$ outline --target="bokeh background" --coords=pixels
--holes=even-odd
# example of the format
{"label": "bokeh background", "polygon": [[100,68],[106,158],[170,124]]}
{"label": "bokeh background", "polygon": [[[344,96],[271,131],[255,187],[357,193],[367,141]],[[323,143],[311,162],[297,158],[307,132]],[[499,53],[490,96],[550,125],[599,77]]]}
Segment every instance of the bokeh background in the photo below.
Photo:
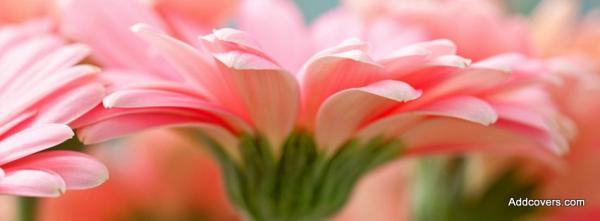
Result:
{"label": "bokeh background", "polygon": [[[324,12],[335,7],[338,3],[338,0],[295,0],[295,1],[303,11],[305,18],[310,22]],[[506,0],[511,11],[522,14],[527,15],[530,13],[541,0]],[[596,7],[600,7],[600,0],[582,0],[582,14]]]}

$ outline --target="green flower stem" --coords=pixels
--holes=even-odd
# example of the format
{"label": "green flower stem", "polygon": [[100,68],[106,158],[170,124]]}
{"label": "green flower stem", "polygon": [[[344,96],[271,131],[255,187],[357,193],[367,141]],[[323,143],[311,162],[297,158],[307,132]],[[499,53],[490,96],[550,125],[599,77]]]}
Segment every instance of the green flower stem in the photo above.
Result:
{"label": "green flower stem", "polygon": [[493,178],[489,185],[476,194],[465,192],[467,176],[467,159],[463,157],[438,157],[434,158],[427,158],[420,161],[414,190],[413,213],[415,221],[475,221],[482,220],[493,221],[520,220],[540,210],[534,207],[507,207],[510,197],[535,198],[534,194],[539,184],[532,180],[525,180],[518,173],[518,165],[507,168],[504,172]]}
{"label": "green flower stem", "polygon": [[464,158],[437,158],[433,157],[420,160],[415,186],[414,195],[414,221],[454,221],[455,213],[459,213],[457,205],[462,203],[462,199],[464,191],[464,187],[466,164]]}
{"label": "green flower stem", "polygon": [[17,200],[19,201],[18,206],[18,219],[21,221],[34,221],[36,220],[37,208],[38,201],[36,198],[28,197],[21,197]]}
{"label": "green flower stem", "polygon": [[259,221],[315,221],[324,220],[334,215],[344,206],[357,182],[362,176],[381,165],[397,158],[402,153],[402,145],[394,141],[379,139],[374,139],[367,142],[351,141],[338,148],[333,154],[317,147],[312,136],[302,132],[293,132],[277,151],[271,147],[268,141],[260,136],[241,135],[239,149],[241,158],[236,161],[217,143],[200,132],[195,134],[211,151],[220,163],[229,198],[233,205],[244,214],[248,220]]}

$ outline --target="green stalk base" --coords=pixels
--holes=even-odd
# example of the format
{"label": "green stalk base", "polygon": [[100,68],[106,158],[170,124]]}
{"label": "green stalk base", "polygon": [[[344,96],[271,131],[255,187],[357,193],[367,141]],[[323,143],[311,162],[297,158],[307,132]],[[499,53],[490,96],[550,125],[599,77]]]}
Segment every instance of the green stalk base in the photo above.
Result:
{"label": "green stalk base", "polygon": [[20,197],[18,200],[18,220],[21,221],[35,221],[36,219],[37,199],[32,197]]}
{"label": "green stalk base", "polygon": [[259,221],[314,221],[323,220],[336,214],[346,203],[357,181],[365,174],[383,164],[397,158],[402,153],[402,146],[398,142],[380,139],[374,139],[367,142],[351,141],[343,145],[333,153],[318,148],[313,139],[308,133],[296,132],[291,134],[283,145],[276,152],[263,137],[242,136],[239,149],[240,153],[240,159],[236,161],[218,144],[203,134],[197,134],[218,160],[221,166],[226,187],[230,201],[250,220]]}

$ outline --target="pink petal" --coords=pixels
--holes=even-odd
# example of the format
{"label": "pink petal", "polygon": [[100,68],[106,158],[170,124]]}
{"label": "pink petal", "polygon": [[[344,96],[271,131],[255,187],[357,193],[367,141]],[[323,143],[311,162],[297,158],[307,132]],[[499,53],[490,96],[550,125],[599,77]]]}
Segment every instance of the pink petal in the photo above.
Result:
{"label": "pink petal", "polygon": [[16,93],[22,95],[18,100],[12,100],[15,98],[5,98],[5,101],[11,101],[8,105],[10,108],[0,110],[1,119],[10,117],[13,114],[23,111],[39,102],[42,102],[47,98],[56,93],[64,96],[66,91],[72,90],[76,84],[89,83],[91,78],[96,74],[97,68],[93,68],[89,66],[75,66],[75,67],[63,70],[59,72],[55,73],[43,80],[32,82],[30,86],[23,86],[23,88],[19,88],[20,92],[7,93],[3,94],[7,96],[10,94]]}
{"label": "pink petal", "polygon": [[283,67],[294,72],[298,70],[308,57],[311,50],[309,35],[308,31],[304,24],[304,20],[300,12],[291,0],[243,0],[239,8],[238,15],[238,22],[239,28],[253,36],[261,47],[270,55],[282,64]]}
{"label": "pink petal", "polygon": [[[26,69],[14,74],[16,74],[15,78],[8,82],[6,87],[2,91],[2,95],[18,93],[29,92],[32,87],[38,86],[51,80],[65,76],[61,74],[80,61],[89,53],[89,49],[85,45],[75,44],[73,45],[65,46],[46,54],[34,63],[28,65]],[[34,92],[42,91],[43,90],[38,90]]]}
{"label": "pink petal", "polygon": [[219,103],[228,110],[245,118],[250,118],[258,130],[266,136],[277,146],[290,132],[295,120],[298,107],[298,87],[294,77],[281,70],[266,57],[256,48],[252,47],[252,43],[240,32],[226,29],[218,30],[212,35],[203,38],[208,48],[214,52],[214,61],[217,65],[217,70],[208,69],[214,63],[207,63],[205,55],[187,45],[169,37],[153,31],[149,27],[138,25],[132,29],[152,45],[160,49],[170,60],[174,64],[189,75],[198,76],[197,82],[205,88],[205,92],[210,92],[210,98]]}
{"label": "pink petal", "polygon": [[0,127],[0,138],[2,137],[6,137],[7,135],[6,133],[11,130],[18,125],[24,122],[34,116],[37,112],[35,111],[27,111],[29,112],[24,112],[7,122],[2,124]]}
{"label": "pink petal", "polygon": [[427,115],[423,113],[419,112],[409,112],[407,113],[398,114],[379,119],[371,123],[366,125],[357,132],[356,135],[357,138],[364,141],[372,139],[377,137],[390,138],[397,138],[408,130],[417,125],[426,119]]}
{"label": "pink petal", "polygon": [[95,159],[83,153],[68,151],[46,151],[26,157],[3,166],[9,170],[16,170],[33,169],[47,171],[51,171],[56,174],[57,174],[64,180],[67,189],[86,189],[95,187],[101,184],[108,179],[108,170],[104,165]]}
{"label": "pink petal", "polygon": [[166,90],[146,89],[122,89],[106,96],[103,101],[104,107],[109,108],[118,107],[122,108],[141,107],[181,107],[192,108],[206,106],[207,102],[201,99],[184,94]]}
{"label": "pink petal", "polygon": [[[309,128],[313,128],[315,118],[318,110],[322,102],[329,96],[339,91],[350,88],[362,87],[374,82],[384,79],[384,71],[382,67],[375,63],[361,50],[354,49],[331,54],[319,55],[309,61],[303,68],[299,76],[300,82],[302,89],[303,115],[303,121]],[[338,47],[348,48],[345,44]],[[329,51],[333,51],[336,49],[325,49]]]}
{"label": "pink petal", "polygon": [[103,85],[95,82],[89,82],[86,84],[71,87],[67,90],[57,92],[46,100],[36,106],[40,111],[37,116],[34,123],[62,123],[67,124],[73,121],[89,111],[99,104],[105,92]]}
{"label": "pink petal", "polygon": [[0,143],[0,165],[4,164],[40,151],[57,145],[70,138],[74,135],[72,131],[68,126],[60,124],[45,124],[37,127],[25,129],[7,138],[3,139]]}
{"label": "pink petal", "polygon": [[111,108],[115,107],[122,108],[141,108],[164,107],[174,107],[194,109],[207,112],[219,117],[236,130],[248,132],[252,131],[248,123],[241,118],[227,111],[220,107],[200,98],[198,94],[194,92],[181,87],[172,87],[168,84],[143,84],[129,88],[125,88],[108,95],[103,101],[105,108]]}
{"label": "pink petal", "polygon": [[497,120],[498,116],[496,112],[490,104],[476,97],[464,96],[459,96],[440,100],[432,104],[419,108],[418,110],[426,113],[438,116],[444,116],[461,119],[485,125],[489,125],[493,123]]}
{"label": "pink petal", "polygon": [[[381,113],[400,103],[416,99],[421,95],[421,92],[414,89],[409,85],[403,82],[387,80],[374,83],[365,87],[353,89],[348,89],[337,93],[330,97],[324,102],[317,115],[316,124],[316,136],[317,142],[321,148],[336,148],[341,144],[349,139],[353,132],[357,130],[360,124],[369,118]],[[356,105],[356,101],[360,101],[361,105]]]}
{"label": "pink petal", "polygon": [[49,171],[26,169],[27,170],[6,171],[5,177],[0,180],[0,194],[6,194],[37,197],[55,197],[59,196],[65,192],[66,187],[65,183],[59,175],[53,172]]}
{"label": "pink petal", "polygon": [[57,37],[43,35],[38,37],[32,38],[20,44],[16,43],[10,45],[16,45],[5,50],[0,58],[0,68],[3,70],[0,74],[0,81],[4,85],[6,85],[14,79],[20,77],[17,73],[25,70],[37,61],[38,61],[48,54],[57,49],[62,43]]}
{"label": "pink petal", "polygon": [[440,66],[464,68],[470,64],[470,60],[455,55],[456,50],[456,46],[450,41],[444,39],[410,45],[402,48],[392,53],[386,57],[377,61],[385,67],[391,77],[395,79],[400,79],[408,74],[415,72],[417,70],[434,66]]}
{"label": "pink petal", "polygon": [[[523,156],[543,161],[553,166],[558,166],[561,162],[556,152],[550,150],[542,144],[538,143],[528,135],[499,127],[490,127],[450,118],[440,118],[427,121],[414,127],[403,134],[400,139],[408,145],[411,149],[409,154],[457,153],[462,153],[468,151],[483,151],[498,154],[503,154]],[[447,128],[454,128],[450,130]]]}
{"label": "pink petal", "polygon": [[253,37],[249,34],[239,30],[229,28],[215,29],[212,34],[201,37],[202,42],[204,47],[207,51],[215,54],[231,52],[235,51],[242,52],[245,54],[252,54],[278,66],[276,61],[274,60],[263,51]]}
{"label": "pink petal", "polygon": [[474,95],[481,94],[500,85],[504,84],[512,76],[507,72],[489,69],[473,68],[471,67],[450,75],[438,82],[432,83],[431,81],[429,85],[418,85],[428,92],[418,100],[406,106],[414,105],[415,106],[433,101],[437,99],[442,99],[445,97],[461,95]]}
{"label": "pink petal", "polygon": [[228,129],[228,125],[224,123],[221,119],[207,113],[196,111],[177,110],[173,108],[169,109],[164,109],[153,108],[149,109],[134,109],[131,111],[126,111],[120,114],[118,111],[108,118],[100,121],[95,122],[86,126],[79,127],[77,135],[82,142],[88,144],[97,143],[145,130],[163,127],[169,127],[189,125],[195,125],[205,123],[219,125]]}
{"label": "pink petal", "polygon": [[[236,58],[232,60],[223,60],[228,63],[217,62],[223,73],[231,78],[231,82],[243,104],[259,133],[263,133],[269,140],[273,146],[279,146],[290,133],[297,119],[299,108],[299,88],[296,79],[288,73],[279,69],[263,69],[263,66],[254,66],[248,64],[256,64],[256,62],[247,62]],[[256,59],[251,56],[246,59]]]}
{"label": "pink petal", "polygon": [[160,67],[157,67],[157,62],[149,58],[146,44],[140,41],[135,35],[130,32],[129,28],[133,25],[140,23],[146,23],[162,30],[166,29],[159,16],[148,7],[135,0],[76,0],[74,1],[62,1],[61,10],[62,19],[61,22],[61,30],[65,35],[87,44],[93,49],[92,58],[104,66],[115,68],[131,69],[135,70],[148,72],[148,74],[157,75],[169,79],[173,78],[167,73],[160,72]]}
{"label": "pink petal", "polygon": [[193,85],[199,87],[203,94],[210,97],[215,96],[210,93],[216,93],[219,91],[217,87],[222,86],[215,81],[216,70],[209,56],[201,53],[192,47],[178,40],[154,30],[148,26],[143,24],[139,24],[131,27],[131,30],[154,48],[160,51],[169,62],[173,64],[175,68],[183,77],[185,79]]}
{"label": "pink petal", "polygon": [[[385,118],[376,119],[368,124],[358,132],[358,137],[364,139],[370,139],[378,136],[382,136],[392,138],[399,136],[424,120],[428,117],[432,117],[457,119],[486,126],[496,121],[497,115],[494,109],[487,103],[475,97],[460,96],[445,99],[421,108],[408,110],[401,106],[394,111],[386,114]],[[406,104],[408,107],[412,102]],[[418,99],[414,101],[413,102],[418,102]]]}

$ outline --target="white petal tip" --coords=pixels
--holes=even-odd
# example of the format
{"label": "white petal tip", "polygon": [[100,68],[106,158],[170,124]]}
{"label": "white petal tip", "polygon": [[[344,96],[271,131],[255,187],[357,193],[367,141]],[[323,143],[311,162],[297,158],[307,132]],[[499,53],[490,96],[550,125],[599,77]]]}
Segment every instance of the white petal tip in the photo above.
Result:
{"label": "white petal tip", "polygon": [[143,23],[139,23],[137,24],[136,24],[130,27],[130,30],[133,32],[138,33],[144,31],[151,30],[151,27],[148,25]]}

